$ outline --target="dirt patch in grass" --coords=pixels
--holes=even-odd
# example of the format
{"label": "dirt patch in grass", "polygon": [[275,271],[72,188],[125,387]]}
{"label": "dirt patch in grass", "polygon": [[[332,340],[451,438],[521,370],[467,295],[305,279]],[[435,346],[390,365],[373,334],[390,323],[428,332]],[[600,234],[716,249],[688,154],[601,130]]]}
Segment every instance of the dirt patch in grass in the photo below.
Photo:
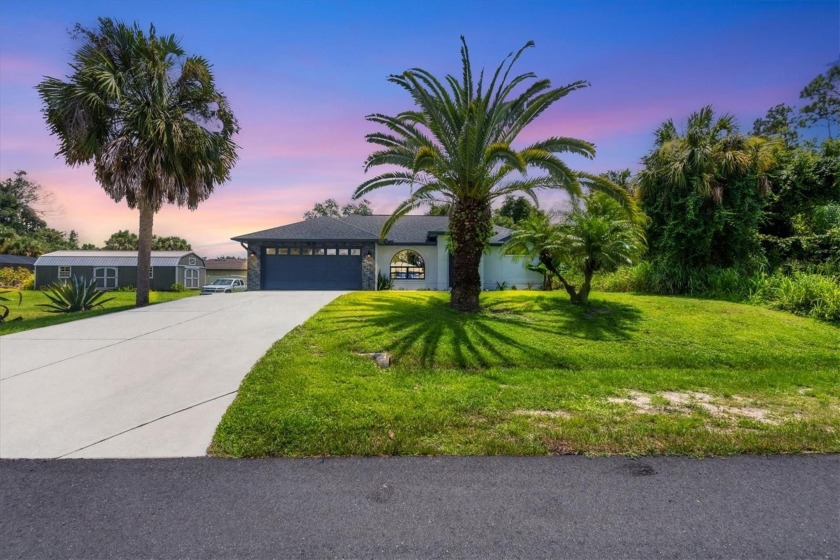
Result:
{"label": "dirt patch in grass", "polygon": [[[689,415],[698,408],[717,418],[729,420],[747,419],[766,424],[778,425],[779,421],[771,416],[771,412],[765,409],[752,406],[746,406],[747,399],[737,396],[730,397],[732,401],[745,404],[734,405],[721,403],[720,400],[709,394],[695,391],[680,392],[666,391],[652,395],[637,391],[630,391],[628,398],[608,398],[606,401],[617,404],[625,404],[633,406],[638,414],[659,414],[665,412],[670,412]],[[663,399],[668,403],[663,406],[657,405],[654,401]]]}
{"label": "dirt patch in grass", "polygon": [[555,455],[575,455],[580,454],[570,444],[562,440],[553,438],[543,438],[542,440],[549,453]]}

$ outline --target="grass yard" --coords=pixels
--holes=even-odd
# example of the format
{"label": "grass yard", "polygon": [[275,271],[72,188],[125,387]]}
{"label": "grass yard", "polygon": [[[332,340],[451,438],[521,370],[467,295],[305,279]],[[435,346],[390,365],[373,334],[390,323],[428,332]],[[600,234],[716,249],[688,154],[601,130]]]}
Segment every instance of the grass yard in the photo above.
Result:
{"label": "grass yard", "polygon": [[[92,311],[71,313],[52,313],[45,308],[38,305],[50,303],[42,291],[36,290],[23,291],[23,300],[18,306],[17,292],[2,294],[8,301],[0,301],[0,303],[10,308],[9,320],[21,316],[23,320],[0,324],[0,335],[9,334],[42,327],[68,322],[112,312],[126,310],[134,308],[136,297],[136,292],[112,292],[103,298],[115,298]],[[198,290],[182,292],[150,292],[150,302],[154,304],[183,298],[198,295]]]}
{"label": "grass yard", "polygon": [[[446,292],[358,292],[339,298],[274,345],[243,380],[238,396],[219,424],[210,450],[214,455],[234,457],[347,455],[646,454],[722,455],[740,453],[840,452],[840,329],[824,323],[751,306],[718,301],[624,294],[595,294],[590,308],[571,307],[564,293],[507,291],[482,294],[484,312],[471,316],[450,311]],[[357,353],[382,351],[393,354],[392,367],[380,370],[371,359]]]}

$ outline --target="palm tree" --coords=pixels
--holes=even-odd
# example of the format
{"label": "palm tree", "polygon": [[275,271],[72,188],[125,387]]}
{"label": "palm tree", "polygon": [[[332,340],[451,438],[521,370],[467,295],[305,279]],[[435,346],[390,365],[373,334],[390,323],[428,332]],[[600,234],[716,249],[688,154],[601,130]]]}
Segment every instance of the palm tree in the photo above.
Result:
{"label": "palm tree", "polygon": [[146,34],[135,24],[131,26],[102,17],[96,30],[76,26],[76,35],[83,42],[73,56],[72,73],[66,81],[48,77],[37,86],[50,132],[60,140],[59,152],[71,166],[93,163],[96,179],[114,201],[126,200],[130,208],[139,208],[139,230],[137,307],[148,305],[150,255],[154,215],[165,202],[195,208],[212,193],[214,186],[227,181],[237,158],[233,136],[238,130],[238,124],[224,95],[216,89],[209,62],[198,56],[187,56],[174,35],[158,36],[153,25]]}
{"label": "palm tree", "polygon": [[[654,258],[662,257],[677,267],[697,267],[711,264],[714,255],[727,255],[730,251],[715,237],[732,212],[731,205],[740,200],[743,207],[747,197],[760,205],[760,198],[771,192],[768,175],[775,162],[775,151],[779,141],[740,134],[733,116],[728,114],[717,117],[710,105],[689,116],[684,132],[679,131],[673,120],[669,119],[656,130],[654,148],[643,160],[644,167],[636,178],[636,193],[643,209],[651,218],[648,238]],[[730,266],[726,257],[719,264]]]}
{"label": "palm tree", "polygon": [[771,156],[774,143],[761,137],[741,135],[732,115],[725,114],[716,119],[712,106],[707,106],[689,116],[685,132],[681,135],[673,120],[669,119],[655,131],[655,148],[643,161],[645,167],[638,175],[639,195],[642,201],[662,195],[664,191],[687,188],[695,193],[703,195],[718,204],[722,202],[725,188],[728,181],[753,171],[757,173],[762,190],[767,188],[766,173],[774,162]]}
{"label": "palm tree", "polygon": [[527,218],[519,222],[503,248],[504,253],[538,261],[539,265],[528,267],[533,270],[541,272],[545,275],[544,287],[550,289],[552,277],[557,278],[571,296],[575,294],[574,287],[566,279],[561,270],[563,266],[559,254],[563,246],[563,237],[561,231],[551,220],[552,216],[540,211],[535,211]]}
{"label": "palm tree", "polygon": [[[480,259],[492,235],[491,205],[494,199],[521,192],[536,201],[535,191],[542,188],[562,189],[580,195],[582,185],[610,192],[629,206],[630,200],[626,192],[602,178],[571,170],[557,155],[565,152],[594,158],[595,147],[587,141],[564,137],[549,137],[516,150],[513,145],[520,133],[556,101],[589,84],[580,80],[555,89],[547,79],[538,79],[532,72],[511,77],[511,70],[524,51],[535,44],[529,42],[514,54],[510,54],[498,67],[489,82],[485,83],[483,70],[475,81],[466,41],[461,37],[462,78],[447,75],[443,82],[424,69],[416,68],[389,77],[389,81],[407,89],[417,108],[396,115],[372,114],[366,119],[387,128],[389,132],[375,132],[366,136],[367,141],[382,147],[366,159],[365,170],[382,165],[403,170],[390,170],[362,183],[355,191],[354,198],[359,198],[378,188],[409,185],[412,190],[408,198],[398,205],[381,232],[382,237],[400,217],[424,205],[451,204],[449,233],[454,259],[451,307],[463,311],[478,310],[481,285],[479,270]],[[526,176],[528,170],[539,171],[540,176]]]}
{"label": "palm tree", "polygon": [[[591,290],[591,282],[595,272],[613,270],[619,266],[633,264],[642,253],[645,246],[642,220],[638,214],[623,207],[611,197],[596,192],[575,201],[572,211],[562,216],[559,222],[552,223],[549,215],[537,213],[520,223],[504,247],[505,253],[535,258],[561,283],[574,304],[586,304]],[[574,271],[582,275],[584,281],[579,287],[568,278],[565,270]]]}
{"label": "palm tree", "polygon": [[565,259],[583,275],[583,283],[576,293],[568,289],[573,303],[586,304],[592,287],[591,282],[595,272],[614,270],[620,266],[634,264],[645,248],[643,221],[639,214],[630,214],[614,200],[600,193],[593,193],[583,199],[583,205],[576,205],[573,211],[567,215],[559,227],[562,240],[562,249],[561,256]]}

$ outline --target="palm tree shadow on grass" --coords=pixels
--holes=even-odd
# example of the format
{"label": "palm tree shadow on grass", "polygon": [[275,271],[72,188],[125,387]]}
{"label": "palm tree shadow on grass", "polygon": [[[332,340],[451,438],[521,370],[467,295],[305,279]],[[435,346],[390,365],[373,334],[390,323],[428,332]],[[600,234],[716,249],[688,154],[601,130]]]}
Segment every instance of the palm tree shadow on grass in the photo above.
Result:
{"label": "palm tree shadow on grass", "polygon": [[641,310],[635,306],[622,303],[591,299],[587,305],[573,305],[568,301],[539,297],[534,300],[535,305],[540,309],[549,312],[557,312],[556,319],[556,332],[579,338],[596,341],[616,341],[629,340],[631,333],[638,331],[637,325],[642,316]]}
{"label": "palm tree shadow on grass", "polygon": [[558,299],[539,296],[532,301],[532,313],[528,314],[489,303],[481,313],[465,315],[452,310],[443,299],[397,298],[389,297],[363,303],[364,312],[356,316],[346,313],[329,318],[327,329],[337,331],[351,329],[361,324],[376,328],[372,338],[381,339],[384,347],[367,350],[390,351],[396,363],[426,367],[453,367],[469,369],[518,366],[569,369],[575,367],[565,356],[562,344],[540,346],[533,343],[537,337],[563,335],[600,341],[625,340],[641,313],[632,306],[601,301],[587,308],[558,304]]}

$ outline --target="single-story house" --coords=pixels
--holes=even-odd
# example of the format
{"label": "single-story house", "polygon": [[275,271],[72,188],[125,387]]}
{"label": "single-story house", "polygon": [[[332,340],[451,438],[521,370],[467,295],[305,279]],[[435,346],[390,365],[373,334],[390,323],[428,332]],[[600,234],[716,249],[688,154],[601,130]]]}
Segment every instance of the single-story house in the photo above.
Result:
{"label": "single-story house", "polygon": [[205,259],[207,280],[208,285],[217,279],[224,278],[235,278],[246,279],[247,275],[247,260],[243,258],[221,258],[217,259]]}
{"label": "single-story house", "polygon": [[[35,263],[35,289],[40,288],[75,277],[95,279],[99,289],[105,290],[126,287],[137,287],[137,251],[58,251],[41,255]],[[189,289],[198,289],[206,282],[206,273],[204,260],[191,251],[151,251],[150,286],[152,290],[169,290],[173,284],[180,284]]]}
{"label": "single-story house", "polygon": [[[321,217],[235,237],[248,251],[248,290],[376,290],[378,274],[390,278],[395,289],[409,289],[446,290],[451,287],[452,258],[447,247],[449,217],[407,215],[396,222],[384,241],[379,240],[380,232],[389,215]],[[511,234],[511,230],[496,226],[489,248],[481,260],[480,271],[483,289],[495,289],[500,283],[521,288],[542,284],[542,275],[527,269],[523,261],[502,253],[501,247]]]}
{"label": "single-story house", "polygon": [[27,256],[3,254],[0,254],[0,268],[23,268],[33,272],[36,258]]}

